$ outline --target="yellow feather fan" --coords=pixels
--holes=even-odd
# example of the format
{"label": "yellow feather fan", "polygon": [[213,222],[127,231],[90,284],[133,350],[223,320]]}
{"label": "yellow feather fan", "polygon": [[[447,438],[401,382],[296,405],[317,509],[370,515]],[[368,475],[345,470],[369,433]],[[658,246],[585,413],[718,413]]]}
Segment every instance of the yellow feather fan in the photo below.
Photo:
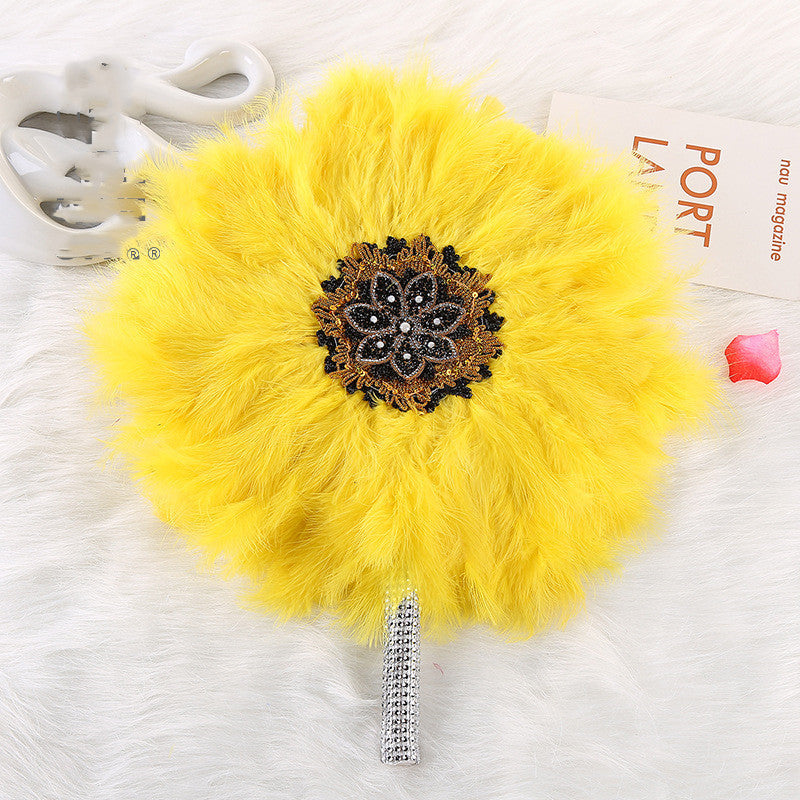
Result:
{"label": "yellow feather fan", "polygon": [[[256,601],[286,617],[330,610],[363,642],[381,638],[386,592],[410,584],[418,595],[424,632],[440,636],[465,623],[485,622],[512,635],[526,635],[577,607],[587,576],[613,565],[652,513],[651,499],[664,459],[664,435],[701,419],[713,388],[707,370],[682,346],[673,323],[682,281],[666,263],[664,238],[653,228],[654,200],[624,162],[609,163],[582,145],[538,134],[508,118],[495,100],[475,101],[468,87],[448,85],[419,66],[398,71],[351,64],[338,67],[305,103],[303,124],[294,123],[290,99],[274,104],[263,124],[246,139],[227,128],[178,159],[146,168],[147,221],[135,243],[142,257],[121,259],[118,274],[87,330],[107,386],[123,400],[124,414],[116,439],[161,517],[234,572],[252,578]],[[156,245],[160,258],[145,256]]]}

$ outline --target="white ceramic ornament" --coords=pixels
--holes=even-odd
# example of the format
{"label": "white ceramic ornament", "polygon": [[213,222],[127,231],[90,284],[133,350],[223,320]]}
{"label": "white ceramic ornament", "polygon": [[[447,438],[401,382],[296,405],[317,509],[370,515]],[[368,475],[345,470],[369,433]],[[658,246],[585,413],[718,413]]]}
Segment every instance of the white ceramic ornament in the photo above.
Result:
{"label": "white ceramic ornament", "polygon": [[[120,242],[132,234],[139,221],[140,186],[125,178],[145,155],[174,149],[141,120],[147,113],[182,122],[210,125],[224,118],[236,123],[244,120],[248,103],[274,89],[274,74],[266,58],[255,47],[242,43],[205,39],[193,43],[186,52],[184,63],[174,70],[159,72],[149,65],[115,57],[99,57],[67,65],[62,72],[34,69],[15,71],[0,78],[0,249],[16,257],[51,264],[93,264],[119,255]],[[27,126],[25,121],[40,114],[77,115],[90,126],[90,142]],[[225,98],[204,97],[193,92],[228,74],[242,74],[249,83],[241,93]]]}

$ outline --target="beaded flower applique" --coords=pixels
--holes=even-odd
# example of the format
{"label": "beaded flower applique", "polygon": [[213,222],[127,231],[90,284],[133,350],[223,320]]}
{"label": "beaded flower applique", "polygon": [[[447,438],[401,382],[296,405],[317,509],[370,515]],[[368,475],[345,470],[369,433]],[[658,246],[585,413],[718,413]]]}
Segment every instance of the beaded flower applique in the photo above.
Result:
{"label": "beaded flower applique", "polygon": [[418,236],[409,246],[404,239],[388,238],[384,249],[369,243],[354,243],[350,255],[338,262],[340,274],[321,282],[325,294],[311,306],[322,328],[317,333],[318,343],[330,351],[324,362],[325,371],[341,381],[349,394],[361,389],[371,406],[382,400],[401,411],[414,410],[432,412],[448,393],[468,398],[473,394],[467,383],[490,378],[489,361],[500,355],[503,346],[495,335],[505,320],[488,310],[496,295],[485,286],[491,277],[459,264],[459,257],[450,245],[439,251],[426,236]]}

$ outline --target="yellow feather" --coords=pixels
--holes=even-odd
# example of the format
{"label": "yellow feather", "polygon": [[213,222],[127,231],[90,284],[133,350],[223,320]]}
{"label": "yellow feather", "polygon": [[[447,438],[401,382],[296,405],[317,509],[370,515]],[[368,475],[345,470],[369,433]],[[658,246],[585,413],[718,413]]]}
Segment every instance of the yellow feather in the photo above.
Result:
{"label": "yellow feather", "polygon": [[[115,440],[160,516],[229,570],[251,578],[256,602],[287,617],[331,610],[363,642],[380,637],[385,591],[409,579],[417,587],[425,632],[438,637],[465,623],[486,622],[512,635],[526,635],[574,610],[583,598],[586,577],[613,567],[653,514],[652,499],[665,459],[661,443],[667,434],[700,421],[715,390],[707,368],[682,346],[674,324],[682,281],[667,264],[665,238],[653,227],[654,199],[624,162],[609,163],[582,145],[535,133],[507,117],[498,102],[474,100],[468,86],[451,86],[417,65],[400,70],[346,63],[335,70],[317,93],[305,100],[303,124],[293,122],[292,97],[272,104],[264,124],[246,140],[227,127],[176,161],[147,164],[148,221],[132,247],[160,246],[159,260],[121,258],[117,277],[86,329],[109,392],[123,399],[125,414]],[[322,371],[326,350],[318,346],[312,304],[322,293],[320,285],[355,242],[414,237],[426,233],[439,249],[453,244],[463,263],[491,275],[495,311],[507,320],[498,334],[504,348],[488,380],[473,384],[474,398],[447,397],[433,413],[401,412],[382,403],[373,408]]]}

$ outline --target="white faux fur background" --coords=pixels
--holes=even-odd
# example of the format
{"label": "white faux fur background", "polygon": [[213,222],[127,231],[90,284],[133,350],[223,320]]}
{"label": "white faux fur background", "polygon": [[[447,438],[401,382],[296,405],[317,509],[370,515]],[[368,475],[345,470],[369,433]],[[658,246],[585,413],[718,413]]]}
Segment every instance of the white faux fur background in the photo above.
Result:
{"label": "white faux fur background", "polygon": [[[154,516],[124,474],[101,468],[105,420],[91,407],[91,377],[76,326],[90,289],[104,276],[94,268],[48,268],[0,256],[0,796],[1,800],[403,799],[798,800],[800,784],[800,304],[698,287],[700,316],[688,334],[715,366],[732,411],[699,441],[669,443],[676,465],[664,499],[663,537],[633,559],[621,577],[595,587],[583,612],[568,627],[522,643],[505,643],[488,630],[470,630],[448,645],[423,645],[421,766],[382,766],[378,756],[380,653],[356,647],[323,620],[282,625],[239,606],[235,586],[195,570],[194,558]],[[441,72],[460,78],[489,67],[478,87],[502,99],[516,118],[542,131],[553,90],[571,91],[800,127],[800,10],[795,0],[640,2],[485,0],[226,0],[2,2],[0,6],[0,73],[24,64],[52,65],[109,51],[171,68],[194,39],[217,34],[251,41],[269,57],[279,80],[291,88],[310,89],[330,61],[346,53],[399,62],[413,49],[425,46]],[[735,334],[780,331],[784,373],[770,385],[727,382],[723,349]]]}

